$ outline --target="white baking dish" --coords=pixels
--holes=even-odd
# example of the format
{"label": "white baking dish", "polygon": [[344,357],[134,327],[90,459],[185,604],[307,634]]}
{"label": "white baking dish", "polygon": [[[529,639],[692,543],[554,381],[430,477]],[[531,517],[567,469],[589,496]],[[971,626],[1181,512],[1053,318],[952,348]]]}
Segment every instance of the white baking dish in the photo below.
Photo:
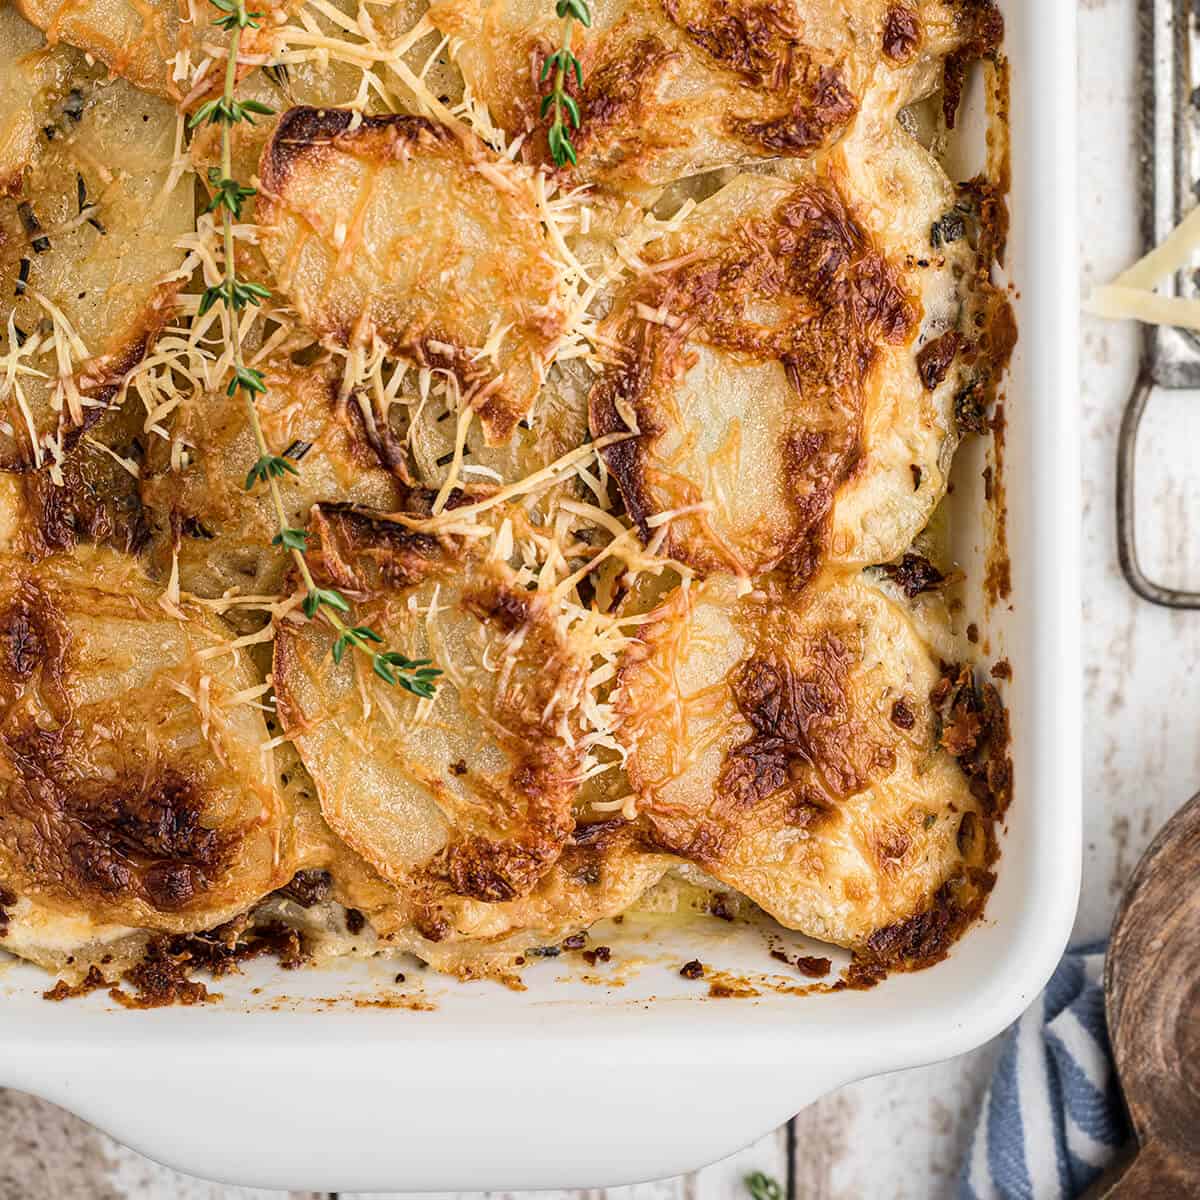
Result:
{"label": "white baking dish", "polygon": [[[993,655],[1006,654],[1015,669],[1010,688],[1016,784],[997,885],[984,920],[932,971],[893,978],[872,991],[803,998],[766,992],[757,999],[707,999],[704,987],[678,978],[681,953],[749,972],[765,969],[762,941],[749,930],[710,921],[705,946],[675,928],[655,936],[677,946],[613,989],[560,980],[569,969],[552,960],[531,971],[525,993],[490,984],[459,985],[421,974],[435,1011],[354,1006],[353,995],[376,995],[397,968],[362,962],[341,970],[282,974],[266,963],[223,985],[225,1004],[144,1012],[116,1010],[102,994],[59,1006],[40,1000],[46,977],[19,965],[0,973],[0,1083],[47,1096],[155,1158],[195,1174],[248,1184],[334,1190],[428,1190],[603,1185],[680,1172],[733,1152],[839,1084],[965,1052],[1003,1029],[1040,990],[1067,941],[1075,907],[1080,861],[1079,531],[1074,106],[1074,4],[1009,0],[1007,49],[1012,62],[1013,220],[1010,266],[1017,285],[1021,338],[1009,385],[1007,472],[1014,603],[983,618]],[[958,526],[979,540],[979,463],[963,462],[955,502],[977,511]],[[959,548],[969,562],[978,546]]]}

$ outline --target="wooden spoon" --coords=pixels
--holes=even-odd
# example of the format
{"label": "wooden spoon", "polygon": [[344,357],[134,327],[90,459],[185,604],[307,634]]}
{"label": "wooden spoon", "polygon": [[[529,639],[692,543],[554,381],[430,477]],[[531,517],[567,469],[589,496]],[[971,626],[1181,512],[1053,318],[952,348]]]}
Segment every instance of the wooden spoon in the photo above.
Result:
{"label": "wooden spoon", "polygon": [[1169,1200],[1200,1197],[1200,798],[1198,794],[1161,829],[1134,872],[1116,916],[1106,963],[1106,1011],[1115,1062],[1138,1143],[1135,1155],[1115,1181],[1108,1179],[1099,1194],[1114,1200]]}

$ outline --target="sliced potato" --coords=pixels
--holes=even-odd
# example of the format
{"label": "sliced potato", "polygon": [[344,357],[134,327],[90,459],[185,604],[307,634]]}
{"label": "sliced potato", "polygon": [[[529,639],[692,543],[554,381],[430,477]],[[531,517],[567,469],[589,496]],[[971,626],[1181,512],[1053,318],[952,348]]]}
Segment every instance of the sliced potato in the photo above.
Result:
{"label": "sliced potato", "polygon": [[[137,364],[171,310],[178,283],[162,281],[182,262],[183,252],[173,243],[192,226],[193,204],[190,178],[165,191],[173,156],[175,114],[169,104],[141,93],[122,79],[104,80],[76,51],[61,49],[43,52],[39,77],[46,85],[25,101],[38,129],[35,150],[15,192],[0,200],[0,293],[15,298],[5,310],[0,349],[12,365],[0,374],[0,468],[19,471],[50,463],[102,416],[125,375]],[[0,79],[28,62],[0,45]]]}
{"label": "sliced potato", "polygon": [[[532,476],[583,443],[587,437],[587,395],[593,376],[583,365],[568,363],[552,368],[540,392],[531,417],[514,428],[506,444],[490,446],[483,431],[473,421],[466,432],[460,476],[465,482],[485,486],[512,483]],[[451,470],[459,417],[443,391],[413,405],[408,437],[415,478],[427,487],[440,488]]]}
{"label": "sliced potato", "polygon": [[[361,914],[370,925],[370,947],[411,953],[439,970],[467,977],[512,970],[531,948],[547,946],[626,910],[652,888],[677,859],[641,847],[635,835],[617,830],[620,821],[582,828],[569,839],[559,858],[526,896],[495,902],[447,895],[433,911],[418,905],[415,910],[408,890],[389,883],[327,828],[319,850],[316,838],[309,838],[308,863],[328,877],[330,898],[338,905]],[[318,927],[336,931],[345,920],[327,906],[326,912],[315,914]],[[364,945],[361,933],[350,940],[338,938],[339,948]]]}
{"label": "sliced potato", "polygon": [[[385,7],[362,0],[322,0],[320,8],[304,2],[288,4],[289,20],[283,26],[273,22],[270,32],[271,55],[284,61],[248,71],[237,83],[237,99],[259,101],[279,115],[294,107],[355,108],[373,116],[406,107],[400,102],[411,98],[407,89],[391,71],[379,66],[371,75],[362,70],[363,55],[371,56],[369,45],[357,22],[362,15],[373,34],[372,43],[386,53],[415,26],[427,7],[425,0],[389,0]],[[432,92],[453,103],[461,99],[462,83],[435,31],[419,39],[404,55],[401,62],[415,73],[425,70],[425,81]],[[236,178],[248,181],[257,172],[260,157],[277,124],[277,116],[256,115],[253,125],[245,121],[233,127],[233,165]],[[220,164],[221,127],[206,123],[195,132],[188,151],[203,180],[209,168]],[[249,200],[243,211],[254,212],[254,199]],[[333,39],[314,46],[314,39]],[[356,32],[348,31],[347,24],[355,24]]]}
{"label": "sliced potato", "polygon": [[55,86],[56,77],[66,68],[65,56],[45,52],[42,32],[26,21],[12,8],[0,5],[0,197],[20,191],[22,174],[33,162],[38,149],[40,129],[37,122],[39,111],[38,97]]}
{"label": "sliced potato", "polygon": [[[722,576],[663,603],[619,677],[620,736],[629,750],[628,773],[653,841],[742,892],[789,928],[882,957],[926,962],[937,957],[981,908],[991,885],[992,821],[1003,801],[1004,771],[997,769],[995,799],[979,791],[952,753],[975,753],[988,729],[980,715],[970,747],[950,738],[955,722],[936,709],[931,696],[942,687],[939,661],[919,638],[908,614],[856,574],[823,575],[798,597],[766,586],[739,599],[734,581]],[[995,753],[998,765],[1004,753],[997,724]]]}
{"label": "sliced potato", "polygon": [[[182,589],[203,598],[220,596],[231,589],[249,595],[275,595],[281,590],[291,557],[272,542],[279,528],[267,486],[246,492],[247,472],[259,456],[242,396],[231,398],[221,392],[186,397],[174,412],[169,441],[153,437],[142,473],[141,496],[155,528],[150,553],[155,572],[165,580],[176,560]],[[373,444],[355,397],[339,404],[339,376],[328,362],[302,368],[286,361],[268,366],[264,374],[267,391],[255,402],[268,444],[277,453],[292,452],[297,472],[279,480],[289,526],[304,529],[312,506],[319,501],[343,501],[388,510],[400,508],[406,489],[382,464],[387,448]],[[184,450],[176,457],[172,446],[178,441]]]}
{"label": "sliced potato", "polygon": [[455,379],[466,402],[477,409],[490,442],[503,443],[534,404],[548,358],[565,319],[559,280],[525,175],[478,144],[466,145],[447,129],[415,116],[360,117],[348,111],[296,108],[283,116],[262,157],[259,208],[263,252],[283,292],[312,332],[344,345],[367,344],[378,335],[393,351]]}
{"label": "sliced potato", "polygon": [[363,655],[350,652],[337,665],[329,659],[334,635],[323,625],[290,618],[277,622],[274,673],[279,716],[318,788],[322,811],[332,830],[405,895],[413,924],[436,941],[447,929],[443,906],[458,897],[493,903],[526,896],[555,864],[574,826],[573,806],[583,762],[576,711],[588,673],[588,658],[561,632],[547,598],[521,588],[506,565],[346,510],[317,510],[313,524],[317,577],[355,595],[354,620],[377,631],[385,646],[417,659],[430,658],[442,672],[433,701],[420,703],[405,691],[382,684]]}
{"label": "sliced potato", "polygon": [[291,877],[292,864],[288,813],[273,780],[267,730],[260,710],[248,701],[260,679],[219,620],[191,607],[171,616],[159,603],[161,596],[132,560],[109,550],[84,550],[48,558],[35,567],[11,558],[0,573],[0,749],[4,781],[0,788],[0,879],[7,890],[28,901],[42,932],[32,939],[19,933],[5,944],[26,953],[34,940],[52,950],[57,913],[65,938],[86,927],[119,926],[178,933],[209,928],[242,911]]}
{"label": "sliced potato", "polygon": [[892,262],[903,265],[904,288],[920,299],[921,319],[916,339],[900,345],[879,343],[865,398],[858,464],[837,493],[827,544],[832,561],[862,565],[890,561],[907,549],[945,495],[952,459],[960,437],[955,402],[973,385],[989,391],[1012,350],[1005,331],[1010,325],[1007,299],[990,283],[991,255],[981,237],[979,204],[970,187],[953,186],[934,157],[894,123],[860,127],[835,154],[836,166],[878,244]]}
{"label": "sliced potato", "polygon": [[[778,156],[807,157],[844,134],[864,103],[886,103],[892,113],[933,86],[942,57],[953,48],[980,42],[989,6],[969,0],[938,0],[908,7],[890,0],[868,0],[849,6],[838,0],[773,0],[768,4],[741,0],[595,0],[591,29],[574,28],[573,47],[582,64],[581,127],[575,138],[581,176],[631,187],[659,184],[718,166]],[[429,16],[457,44],[456,59],[468,84],[510,135],[537,133],[536,154],[547,159],[541,103],[552,83],[541,78],[541,66],[561,41],[561,23],[541,0],[434,0]]]}
{"label": "sliced potato", "polygon": [[[63,42],[98,59],[113,75],[120,76],[142,90],[177,103],[192,92],[191,72],[209,57],[220,60],[228,43],[228,35],[212,26],[219,13],[207,0],[12,0],[24,18],[45,32],[46,39],[53,45]],[[243,31],[242,53],[263,53],[269,49],[272,12],[284,6],[268,0],[255,0],[255,9],[266,14],[258,27]],[[213,71],[209,77],[215,80],[219,72]]]}
{"label": "sliced potato", "polygon": [[662,519],[672,517],[662,545],[667,553],[703,572],[723,570],[749,577],[782,563],[794,576],[805,577],[823,554],[834,497],[856,468],[863,411],[880,347],[905,347],[915,332],[918,313],[896,266],[885,257],[847,199],[830,180],[814,176],[797,183],[743,174],[704,202],[677,233],[653,245],[648,261],[665,265],[632,282],[603,327],[610,343],[627,349],[591,393],[591,427],[596,436],[636,429],[637,436],[602,451],[643,538],[662,537]]}

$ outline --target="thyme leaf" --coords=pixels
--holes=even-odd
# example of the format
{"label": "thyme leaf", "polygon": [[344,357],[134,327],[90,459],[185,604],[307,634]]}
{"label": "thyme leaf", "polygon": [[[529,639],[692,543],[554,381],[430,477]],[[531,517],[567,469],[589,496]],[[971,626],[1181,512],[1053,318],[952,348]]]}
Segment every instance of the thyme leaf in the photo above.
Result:
{"label": "thyme leaf", "polygon": [[782,1200],[783,1190],[778,1181],[762,1172],[755,1172],[745,1178],[745,1184],[753,1200]]}
{"label": "thyme leaf", "polygon": [[[309,442],[293,441],[281,456],[270,451],[257,409],[256,397],[268,393],[264,373],[244,363],[237,313],[249,305],[258,306],[272,295],[266,286],[237,277],[233,222],[242,218],[244,203],[256,194],[255,189],[240,183],[233,175],[232,127],[240,123],[254,124],[254,117],[272,115],[275,110],[255,99],[239,100],[234,95],[242,33],[248,28],[257,28],[261,14],[247,9],[245,0],[209,0],[221,15],[212,23],[230,33],[222,95],[204,102],[189,119],[191,129],[206,123],[221,127],[221,164],[207,172],[213,194],[205,211],[220,216],[224,256],[224,277],[204,290],[198,307],[201,317],[218,304],[225,306],[231,343],[232,373],[225,392],[231,398],[241,393],[259,456],[246,475],[246,492],[265,482],[279,527],[271,543],[290,553],[306,592],[301,607],[308,620],[323,619],[336,633],[332,654],[335,663],[341,662],[347,650],[354,649],[370,656],[376,675],[421,697],[433,697],[439,671],[427,660],[411,660],[396,651],[371,649],[384,643],[383,637],[366,624],[348,625],[341,616],[350,612],[350,604],[338,590],[318,587],[307,560],[309,533],[289,525],[278,481],[289,475],[300,476],[296,464],[312,446]],[[81,211],[86,194],[79,180]],[[576,7],[584,0],[559,0]],[[574,106],[574,121],[578,126],[578,108]]]}
{"label": "thyme leaf", "polygon": [[566,89],[570,76],[574,76],[577,90],[583,90],[582,64],[571,48],[572,26],[576,22],[586,28],[591,28],[592,18],[587,0],[556,0],[556,14],[563,22],[561,46],[545,58],[539,80],[544,83],[553,72],[553,87],[541,103],[541,118],[553,115],[547,133],[548,146],[555,165],[560,167],[577,164],[577,152],[571,140],[570,131],[581,126],[581,114],[578,102]]}

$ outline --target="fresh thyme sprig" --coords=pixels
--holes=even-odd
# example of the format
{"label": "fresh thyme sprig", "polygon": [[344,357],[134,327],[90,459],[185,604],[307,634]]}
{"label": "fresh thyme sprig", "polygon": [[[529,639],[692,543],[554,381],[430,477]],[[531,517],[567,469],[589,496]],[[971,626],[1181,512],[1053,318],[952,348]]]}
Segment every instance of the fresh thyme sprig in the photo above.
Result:
{"label": "fresh thyme sprig", "polygon": [[[336,590],[317,586],[306,559],[308,533],[289,526],[278,481],[300,472],[288,457],[271,453],[257,411],[256,396],[267,393],[262,373],[244,363],[237,316],[247,305],[258,306],[271,295],[267,287],[237,278],[234,248],[233,222],[241,219],[244,202],[256,194],[256,189],[240,184],[232,174],[232,128],[243,121],[252,124],[255,116],[271,116],[275,110],[255,100],[240,101],[233,97],[242,31],[257,27],[262,14],[247,10],[246,0],[210,0],[223,15],[212,23],[231,34],[222,97],[205,102],[189,120],[191,129],[205,123],[221,126],[221,166],[208,172],[212,195],[205,211],[221,216],[224,257],[224,278],[204,291],[199,308],[200,316],[219,303],[227,307],[232,333],[233,372],[226,391],[231,398],[241,392],[259,456],[246,475],[245,490],[266,483],[279,527],[271,543],[290,552],[306,590],[302,611],[309,620],[324,619],[338,634],[333,649],[334,663],[340,663],[347,649],[359,650],[371,659],[374,672],[389,685],[398,686],[422,698],[432,698],[440,672],[428,659],[412,660],[397,652],[373,647],[383,645],[383,638],[368,626],[346,624],[340,615],[350,613],[350,603]],[[576,5],[583,0],[563,0]]]}
{"label": "fresh thyme sprig", "polygon": [[559,49],[548,55],[543,64],[540,80],[544,82],[553,70],[554,76],[552,91],[542,100],[541,115],[544,119],[552,110],[553,117],[548,133],[549,148],[555,164],[560,167],[577,162],[577,155],[570,136],[570,129],[579,129],[581,117],[578,103],[566,90],[567,80],[574,74],[578,90],[582,90],[583,76],[580,62],[571,49],[572,23],[577,21],[586,28],[591,28],[592,18],[587,0],[557,0],[556,13],[563,20],[562,41]]}

